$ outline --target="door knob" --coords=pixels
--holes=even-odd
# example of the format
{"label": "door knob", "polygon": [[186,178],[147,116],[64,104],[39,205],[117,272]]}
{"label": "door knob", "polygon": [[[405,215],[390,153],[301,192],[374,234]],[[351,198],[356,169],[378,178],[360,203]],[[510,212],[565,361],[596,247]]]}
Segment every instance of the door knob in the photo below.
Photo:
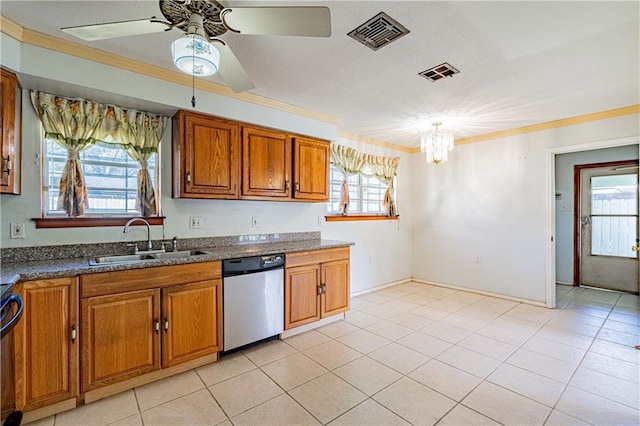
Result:
{"label": "door knob", "polygon": [[632,251],[637,252],[639,252],[640,250],[640,246],[635,245],[633,246],[632,247]]}

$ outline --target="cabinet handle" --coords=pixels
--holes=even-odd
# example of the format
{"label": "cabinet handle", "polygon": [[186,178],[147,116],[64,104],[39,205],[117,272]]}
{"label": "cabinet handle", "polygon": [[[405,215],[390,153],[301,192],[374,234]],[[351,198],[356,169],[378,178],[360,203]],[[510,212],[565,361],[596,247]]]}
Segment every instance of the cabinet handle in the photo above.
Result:
{"label": "cabinet handle", "polygon": [[295,191],[298,192],[300,191],[299,187],[300,188],[299,182],[296,182],[295,187]]}
{"label": "cabinet handle", "polygon": [[156,334],[158,334],[160,329],[160,323],[159,319],[155,319],[155,330]]}
{"label": "cabinet handle", "polygon": [[290,187],[290,184],[289,180],[285,180],[285,190],[288,191]]}
{"label": "cabinet handle", "polygon": [[322,292],[325,293],[326,293],[326,284],[322,284]]}
{"label": "cabinet handle", "polygon": [[9,174],[11,170],[12,166],[11,157],[9,156],[5,157],[2,158],[2,172],[5,173]]}
{"label": "cabinet handle", "polygon": [[77,334],[75,325],[72,325],[71,328],[71,341],[74,345],[75,344],[76,336]]}
{"label": "cabinet handle", "polygon": [[322,285],[319,285],[317,288],[317,294],[320,295],[323,293]]}
{"label": "cabinet handle", "polygon": [[164,326],[165,332],[168,332],[169,327],[169,323],[168,318],[165,318],[165,328]]}
{"label": "cabinet handle", "polygon": [[189,184],[191,181],[191,177],[190,172],[187,172],[186,179],[186,180]]}

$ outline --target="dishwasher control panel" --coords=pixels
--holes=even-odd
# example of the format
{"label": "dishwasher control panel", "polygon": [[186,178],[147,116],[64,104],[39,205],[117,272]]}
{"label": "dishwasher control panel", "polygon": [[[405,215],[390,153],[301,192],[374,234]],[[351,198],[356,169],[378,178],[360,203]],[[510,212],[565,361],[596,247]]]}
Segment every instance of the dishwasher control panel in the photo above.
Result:
{"label": "dishwasher control panel", "polygon": [[277,255],[272,255],[262,256],[261,259],[261,266],[267,268],[284,265],[284,255],[280,254],[275,254]]}
{"label": "dishwasher control panel", "polygon": [[223,260],[222,267],[223,277],[230,276],[254,273],[284,267],[285,259],[284,254],[280,253],[279,254],[275,254],[237,258]]}

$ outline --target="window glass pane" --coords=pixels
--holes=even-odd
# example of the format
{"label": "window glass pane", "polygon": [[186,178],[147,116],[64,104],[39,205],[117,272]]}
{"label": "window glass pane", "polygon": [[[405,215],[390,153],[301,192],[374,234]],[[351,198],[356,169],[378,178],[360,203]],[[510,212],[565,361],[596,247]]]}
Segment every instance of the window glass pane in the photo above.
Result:
{"label": "window glass pane", "polygon": [[635,243],[637,232],[637,221],[636,217],[610,217],[594,216],[592,219],[592,230],[591,255],[600,255],[615,256],[631,258],[637,258],[637,252],[633,252],[631,248]]}
{"label": "window glass pane", "polygon": [[[375,177],[360,174],[351,176],[347,180],[348,184],[350,201],[348,208],[348,213],[353,214],[384,214],[385,210],[382,201],[387,187]],[[343,175],[331,163],[330,184],[330,201],[327,205],[327,211],[330,213],[340,213],[339,203],[340,195],[340,190],[343,179]]]}
{"label": "window glass pane", "polygon": [[[136,215],[140,213],[135,208],[137,193],[137,176],[139,168],[138,162],[130,158],[124,149],[105,146],[97,144],[80,153],[80,158],[87,188],[89,208],[85,210],[85,214],[119,214]],[[58,199],[60,178],[66,161],[67,155],[66,149],[62,147],[53,140],[45,139],[45,170],[44,187],[45,210],[47,214],[66,214],[63,210],[58,209]],[[156,175],[157,153],[148,160],[148,168],[154,188],[158,193],[156,183]]]}
{"label": "window glass pane", "polygon": [[638,214],[637,185],[637,174],[623,174],[625,175],[601,176],[596,176],[591,178],[591,208],[592,214]]}

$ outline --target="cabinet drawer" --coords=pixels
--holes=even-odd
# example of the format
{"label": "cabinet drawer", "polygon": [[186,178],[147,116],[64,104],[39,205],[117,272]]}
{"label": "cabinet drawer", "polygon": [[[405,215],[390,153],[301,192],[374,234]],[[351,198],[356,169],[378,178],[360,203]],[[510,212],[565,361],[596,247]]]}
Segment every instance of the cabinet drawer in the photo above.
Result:
{"label": "cabinet drawer", "polygon": [[106,272],[84,275],[80,276],[80,297],[84,298],[124,292],[164,287],[178,283],[186,283],[221,278],[221,261],[214,261],[179,265],[163,266],[145,268],[111,272]]}
{"label": "cabinet drawer", "polygon": [[325,249],[301,252],[286,254],[286,267],[296,266],[316,263],[320,263],[344,259],[349,259],[349,247],[342,247],[340,248]]}

